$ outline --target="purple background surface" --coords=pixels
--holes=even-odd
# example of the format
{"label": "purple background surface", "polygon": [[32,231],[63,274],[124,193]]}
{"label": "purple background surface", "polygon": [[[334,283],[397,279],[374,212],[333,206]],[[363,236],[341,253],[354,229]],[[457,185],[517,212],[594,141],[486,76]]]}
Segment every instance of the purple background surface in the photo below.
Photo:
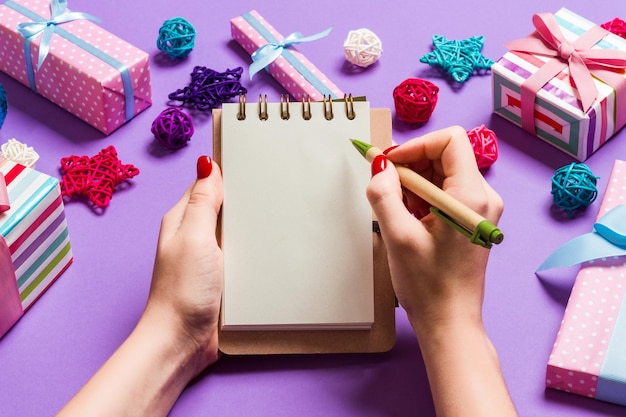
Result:
{"label": "purple background surface", "polygon": [[[168,104],[167,94],[187,84],[192,68],[198,64],[219,70],[249,65],[249,57],[230,37],[229,19],[255,8],[284,35],[297,31],[307,35],[335,26],[328,38],[299,46],[300,50],[344,91],[367,96],[373,107],[393,107],[392,88],[408,77],[426,78],[440,87],[438,107],[428,123],[418,128],[393,118],[394,139],[399,143],[432,130],[456,124],[468,129],[484,124],[496,132],[500,140],[500,159],[485,175],[507,204],[500,224],[507,240],[491,252],[484,309],[487,329],[500,355],[502,367],[513,399],[522,416],[626,416],[626,408],[543,388],[545,368],[575,275],[575,269],[547,273],[539,280],[533,271],[552,250],[573,237],[591,230],[600,200],[571,220],[551,208],[550,179],[555,169],[572,161],[569,157],[492,114],[490,75],[473,76],[462,86],[453,85],[436,70],[418,62],[420,56],[430,51],[433,33],[460,40],[474,35],[485,35],[484,54],[495,60],[505,52],[504,42],[530,34],[532,14],[567,7],[597,23],[625,17],[622,0],[545,2],[539,1],[444,0],[437,2],[395,1],[341,2],[328,0],[255,2],[247,1],[216,2],[181,0],[174,2],[72,0],[69,8],[101,17],[103,27],[150,53],[154,105],[108,138],[5,75],[0,77],[9,97],[9,114],[0,133],[0,144],[13,137],[34,147],[41,154],[38,170],[59,177],[59,159],[72,154],[93,155],[108,145],[115,145],[123,162],[137,165],[142,173],[115,195],[108,209],[100,216],[81,202],[68,202],[65,207],[76,261],[0,342],[0,417],[51,416],[83,385],[131,331],[141,313],[147,295],[160,220],[194,178],[196,157],[211,153],[211,115],[193,114],[196,132],[188,147],[175,152],[163,152],[150,133],[151,122]],[[185,391],[170,414],[174,416],[433,416],[434,412],[418,345],[401,309],[397,309],[397,344],[389,353],[368,355],[225,357]],[[187,17],[197,29],[196,48],[186,60],[171,63],[154,45],[162,21],[175,16]],[[367,27],[383,40],[382,60],[368,69],[356,70],[344,60],[342,44],[349,30]],[[626,131],[622,131],[586,162],[599,179],[599,191],[603,195],[614,158],[626,159]],[[267,73],[260,73],[250,82],[245,71],[243,80],[251,98],[263,92],[276,101],[283,90]]]}

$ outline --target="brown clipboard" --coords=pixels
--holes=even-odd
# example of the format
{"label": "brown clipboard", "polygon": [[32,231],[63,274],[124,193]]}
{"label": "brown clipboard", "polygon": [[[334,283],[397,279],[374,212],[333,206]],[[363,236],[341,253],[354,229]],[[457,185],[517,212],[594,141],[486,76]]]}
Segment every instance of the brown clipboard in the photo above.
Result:
{"label": "brown clipboard", "polygon": [[[238,355],[338,353],[364,353],[385,352],[391,349],[395,343],[395,297],[391,282],[385,247],[380,234],[373,232],[374,278],[374,323],[369,330],[292,330],[278,331],[256,330],[218,330],[219,349],[223,354]],[[391,110],[384,108],[370,109],[371,143],[384,150],[391,145]],[[221,167],[221,110],[216,108],[213,112],[213,158]],[[218,224],[218,240],[221,235],[221,215]]]}

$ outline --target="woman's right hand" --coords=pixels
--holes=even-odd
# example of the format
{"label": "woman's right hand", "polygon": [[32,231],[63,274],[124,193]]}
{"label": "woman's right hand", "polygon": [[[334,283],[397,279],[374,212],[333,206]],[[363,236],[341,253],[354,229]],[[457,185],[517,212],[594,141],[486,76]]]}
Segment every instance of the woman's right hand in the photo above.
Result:
{"label": "woman's right hand", "polygon": [[367,191],[368,198],[376,215],[387,250],[393,285],[399,302],[407,312],[412,325],[418,330],[453,318],[461,312],[465,316],[480,320],[484,287],[484,274],[489,253],[487,249],[471,243],[468,238],[452,228],[429,211],[429,205],[416,195],[401,187],[397,173],[391,162],[409,167],[495,224],[499,219],[503,209],[502,200],[484,179],[478,169],[473,152],[465,131],[459,127],[449,127],[412,140],[387,152],[386,156],[373,161],[372,168],[373,177]]}
{"label": "woman's right hand", "polygon": [[401,187],[397,171],[391,162],[409,167],[496,225],[503,210],[502,200],[483,178],[478,169],[473,152],[465,131],[459,127],[451,127],[414,139],[375,158],[372,162],[372,178],[367,190],[367,196],[378,220],[383,240],[386,247],[393,286],[399,302],[406,311],[418,339],[428,376],[437,417],[464,416],[517,416],[516,412],[505,385],[497,354],[485,330],[482,318],[485,273],[489,250],[474,244],[464,235],[455,230],[429,211],[429,205],[420,198]]}

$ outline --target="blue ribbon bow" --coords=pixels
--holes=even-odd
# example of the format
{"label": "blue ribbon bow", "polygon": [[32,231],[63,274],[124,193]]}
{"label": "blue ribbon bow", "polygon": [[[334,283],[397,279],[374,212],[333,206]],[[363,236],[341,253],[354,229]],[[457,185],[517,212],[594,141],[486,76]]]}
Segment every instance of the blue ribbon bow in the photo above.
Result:
{"label": "blue ribbon bow", "polygon": [[542,263],[536,272],[558,267],[566,267],[596,259],[626,255],[626,205],[619,205],[603,216],[594,224],[594,232],[583,235],[573,239],[562,246],[554,252]]}
{"label": "blue ribbon bow", "polygon": [[24,37],[28,45],[37,35],[42,34],[42,38],[40,43],[37,67],[38,70],[45,60],[49,52],[52,37],[56,31],[58,26],[62,24],[77,20],[84,19],[90,20],[96,22],[100,22],[100,19],[86,13],[78,12],[67,12],[67,0],[51,0],[51,19],[47,20],[31,22],[25,22],[18,24],[18,30]]}
{"label": "blue ribbon bow", "polygon": [[304,37],[301,32],[295,32],[286,37],[282,42],[264,44],[251,55],[253,61],[249,68],[249,74],[250,80],[258,72],[265,68],[278,58],[282,54],[284,49],[296,44],[318,40],[328,35],[332,29],[332,26],[325,30],[316,34]]}

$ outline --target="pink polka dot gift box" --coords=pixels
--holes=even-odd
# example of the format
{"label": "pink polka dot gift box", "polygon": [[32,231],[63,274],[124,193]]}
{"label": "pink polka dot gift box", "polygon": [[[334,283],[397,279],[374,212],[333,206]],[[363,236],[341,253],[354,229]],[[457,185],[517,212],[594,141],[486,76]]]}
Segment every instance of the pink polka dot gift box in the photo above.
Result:
{"label": "pink polka dot gift box", "polygon": [[0,338],[6,333],[73,261],[73,257],[59,181],[55,178],[7,159],[0,157]]}
{"label": "pink polka dot gift box", "polygon": [[99,27],[96,23],[99,19],[86,13],[67,10],[67,0],[6,0],[0,7],[0,70],[104,133],[108,135],[151,105],[151,92],[148,54]]}
{"label": "pink polka dot gift box", "polygon": [[322,101],[325,95],[334,98],[342,98],[344,94],[332,81],[298,50],[293,45],[308,42],[324,42],[324,38],[329,33],[330,29],[315,34],[304,36],[297,32],[291,34],[286,37],[282,35],[257,12],[254,10],[231,19],[231,32],[233,39],[251,55],[253,62],[250,68],[250,79],[256,72],[267,70],[296,100],[301,100],[308,95],[312,101]]}
{"label": "pink polka dot gift box", "polygon": [[[626,406],[626,256],[609,256],[584,263],[577,275],[547,367],[546,382],[547,387]],[[598,241],[598,245],[606,245],[613,254],[618,254],[621,247],[626,254],[626,236],[622,230],[626,224],[626,162],[617,160],[614,165],[600,209],[596,225],[609,214],[618,212],[625,217],[616,219],[617,230],[609,232],[610,245]]]}

